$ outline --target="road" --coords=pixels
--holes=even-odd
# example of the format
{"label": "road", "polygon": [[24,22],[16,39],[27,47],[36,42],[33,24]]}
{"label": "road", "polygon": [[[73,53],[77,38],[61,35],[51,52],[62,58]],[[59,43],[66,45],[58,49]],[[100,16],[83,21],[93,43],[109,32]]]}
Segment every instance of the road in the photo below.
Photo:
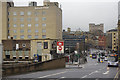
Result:
{"label": "road", "polygon": [[[118,68],[116,67],[107,67],[107,62],[101,63],[97,63],[97,59],[92,59],[88,57],[88,62],[85,64],[80,65],[80,67],[79,67],[76,65],[66,65],[66,68],[64,69],[59,69],[53,70],[43,71],[35,72],[27,74],[17,75],[13,76],[9,76],[6,78],[32,78],[32,80],[34,80],[38,78],[55,78],[59,80],[59,79],[72,78],[82,78],[80,79],[89,78],[96,78],[94,79],[98,80],[98,78],[105,78],[105,79],[107,78],[112,78],[110,79],[113,80],[113,77],[114,79],[118,71]],[[107,79],[109,80],[111,80],[109,79]]]}

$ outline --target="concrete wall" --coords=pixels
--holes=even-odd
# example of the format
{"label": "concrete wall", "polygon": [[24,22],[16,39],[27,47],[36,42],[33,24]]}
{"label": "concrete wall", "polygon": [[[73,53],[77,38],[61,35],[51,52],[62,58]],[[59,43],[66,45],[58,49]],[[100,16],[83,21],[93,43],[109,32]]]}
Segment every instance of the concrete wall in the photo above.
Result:
{"label": "concrete wall", "polygon": [[26,73],[36,71],[47,70],[61,68],[65,68],[65,58],[58,58],[60,59],[55,59],[47,61],[40,63],[26,64],[22,65],[20,64],[15,66],[15,65],[9,66],[7,65],[8,66],[3,65],[3,71],[4,69],[3,74],[3,76],[13,75]]}
{"label": "concrete wall", "polygon": [[2,35],[2,2],[0,0],[0,43],[1,45]]}
{"label": "concrete wall", "polygon": [[0,80],[2,77],[2,44],[0,44]]}

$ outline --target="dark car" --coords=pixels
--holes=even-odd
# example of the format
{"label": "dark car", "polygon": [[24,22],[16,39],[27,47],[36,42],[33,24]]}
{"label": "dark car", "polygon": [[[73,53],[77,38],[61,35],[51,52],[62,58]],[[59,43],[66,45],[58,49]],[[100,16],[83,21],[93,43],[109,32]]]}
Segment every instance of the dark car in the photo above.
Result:
{"label": "dark car", "polygon": [[97,58],[97,54],[92,54],[92,59],[96,59]]}

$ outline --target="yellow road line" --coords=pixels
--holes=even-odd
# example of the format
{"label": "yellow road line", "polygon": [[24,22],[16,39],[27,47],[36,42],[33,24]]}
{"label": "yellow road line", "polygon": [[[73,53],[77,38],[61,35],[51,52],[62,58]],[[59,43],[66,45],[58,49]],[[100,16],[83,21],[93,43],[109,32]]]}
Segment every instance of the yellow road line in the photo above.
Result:
{"label": "yellow road line", "polygon": [[116,74],[114,78],[114,80],[117,80],[118,78],[118,74],[120,71],[120,69]]}

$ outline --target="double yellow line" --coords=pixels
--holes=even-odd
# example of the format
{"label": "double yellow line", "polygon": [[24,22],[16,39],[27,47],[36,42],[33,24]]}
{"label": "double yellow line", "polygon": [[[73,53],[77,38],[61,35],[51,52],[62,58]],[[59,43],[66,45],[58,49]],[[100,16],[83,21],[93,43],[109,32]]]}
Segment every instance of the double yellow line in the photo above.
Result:
{"label": "double yellow line", "polygon": [[118,76],[120,75],[120,69],[116,74],[114,78],[114,80],[119,80]]}

